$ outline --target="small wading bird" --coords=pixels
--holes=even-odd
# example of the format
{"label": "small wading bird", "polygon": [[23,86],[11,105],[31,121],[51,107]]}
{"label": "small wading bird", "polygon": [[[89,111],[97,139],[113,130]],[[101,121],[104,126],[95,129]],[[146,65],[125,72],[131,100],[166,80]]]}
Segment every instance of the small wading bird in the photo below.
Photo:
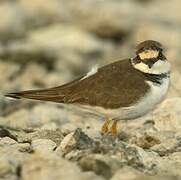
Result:
{"label": "small wading bird", "polygon": [[[39,90],[22,91],[20,92],[10,93],[5,96],[19,99],[23,98],[46,101],[50,101],[60,103],[77,105],[84,109],[88,110],[89,112],[97,114],[105,118],[105,121],[101,129],[102,135],[111,132],[113,136],[117,135],[117,122],[120,120],[131,120],[142,116],[155,108],[157,104],[163,100],[169,88],[170,76],[170,65],[163,53],[163,48],[160,43],[152,40],[148,40],[139,44],[136,48],[136,55],[134,58],[122,60],[109,64],[100,68],[94,68],[86,75],[66,84],[56,87],[47,89]],[[111,121],[113,122],[110,128],[109,125]]]}

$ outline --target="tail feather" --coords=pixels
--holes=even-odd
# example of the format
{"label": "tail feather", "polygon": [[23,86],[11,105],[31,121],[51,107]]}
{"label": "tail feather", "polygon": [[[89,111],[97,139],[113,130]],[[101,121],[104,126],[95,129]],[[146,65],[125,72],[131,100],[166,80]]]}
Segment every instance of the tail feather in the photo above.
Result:
{"label": "tail feather", "polygon": [[6,97],[8,97],[17,99],[21,99],[21,97],[19,97],[18,93],[9,93],[4,95]]}
{"label": "tail feather", "polygon": [[51,89],[48,89],[44,90],[36,90],[24,91],[9,93],[4,96],[17,99],[24,99],[22,98],[29,99],[37,100],[50,101],[59,102],[63,102],[64,95],[59,92],[59,91]]}

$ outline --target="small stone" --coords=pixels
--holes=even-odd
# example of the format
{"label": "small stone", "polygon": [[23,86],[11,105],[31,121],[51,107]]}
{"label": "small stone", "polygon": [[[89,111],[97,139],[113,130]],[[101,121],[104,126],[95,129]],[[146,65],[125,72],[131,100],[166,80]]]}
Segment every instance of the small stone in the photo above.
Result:
{"label": "small stone", "polygon": [[62,140],[62,141],[60,145],[57,149],[58,152],[59,148],[60,148],[61,151],[64,152],[71,151],[68,149],[71,149],[73,145],[74,146],[76,143],[74,136],[73,138],[74,132],[73,132],[69,134]]}
{"label": "small stone", "polygon": [[1,138],[6,137],[8,137],[16,141],[17,141],[17,138],[9,131],[5,128],[1,128],[3,129],[0,128],[0,135]]}
{"label": "small stone", "polygon": [[31,144],[32,150],[41,152],[43,151],[52,152],[56,147],[56,143],[48,139],[35,139],[37,140],[33,140]]}
{"label": "small stone", "polygon": [[45,153],[35,152],[35,153],[30,155],[24,163],[22,169],[22,179],[27,180],[38,180],[36,179],[43,180],[55,180],[60,179],[73,180],[71,179],[78,180],[93,180],[91,179],[99,180],[103,180],[102,178],[98,176],[91,172],[87,172],[87,173],[81,171],[79,167],[74,163],[72,163],[60,157],[53,153],[43,154]]}
{"label": "small stone", "polygon": [[0,138],[0,144],[1,146],[5,146],[17,144],[18,143],[14,140],[8,137],[3,137],[5,138]]}
{"label": "small stone", "polygon": [[178,140],[174,139],[168,139],[168,140],[163,142],[163,143],[153,146],[151,149],[152,150],[158,153],[159,153],[160,156],[164,156],[174,152],[179,144]]}
{"label": "small stone", "polygon": [[1,1],[0,6],[0,15],[2,18],[0,25],[0,39],[5,42],[11,40],[9,39],[14,39],[18,37],[23,37],[23,36],[25,33],[25,28],[23,20],[22,12],[18,5],[19,4],[13,3],[8,3],[7,1],[3,3]]}
{"label": "small stone", "polygon": [[176,131],[180,131],[181,129],[181,124],[180,117],[181,113],[180,109],[181,105],[181,98],[168,98],[170,99],[166,99],[161,105],[160,108],[156,110],[154,115],[155,123],[154,127],[158,130],[161,131],[171,131],[175,132]]}
{"label": "small stone", "polygon": [[86,135],[86,134],[82,132],[82,130],[78,128],[79,129],[77,129],[73,132],[71,133],[66,136],[65,137],[62,141],[60,145],[57,149],[56,151],[59,151],[64,153],[65,154],[66,154],[74,149],[85,149],[89,147],[93,144],[93,140]]}
{"label": "small stone", "polygon": [[48,123],[44,125],[40,128],[41,130],[52,131],[56,131],[58,128],[56,124],[56,123],[51,122],[49,123]]}
{"label": "small stone", "polygon": [[120,179],[129,180],[178,180],[180,179],[176,176],[172,176],[166,175],[168,176],[161,175],[157,175],[153,176],[147,175],[143,173],[137,171],[128,167],[128,168],[121,169],[117,172],[116,173],[111,180],[122,180]]}
{"label": "small stone", "polygon": [[170,175],[181,178],[181,170],[180,172],[181,166],[181,152],[177,152],[173,153],[169,154],[171,155],[165,156],[157,162],[157,167],[159,170],[159,172],[162,172],[167,175]]}
{"label": "small stone", "polygon": [[6,175],[7,174],[12,173],[13,170],[11,164],[10,166],[10,162],[9,162],[3,157],[1,157],[0,160],[0,177],[2,177]]}
{"label": "small stone", "polygon": [[21,143],[23,144],[18,144],[19,147],[18,148],[19,151],[22,152],[27,153],[25,152],[30,152],[31,151],[31,147],[29,143]]}
{"label": "small stone", "polygon": [[[128,166],[124,167],[117,171],[111,179],[112,180],[136,180],[138,176],[139,177],[144,176],[144,173],[142,173],[136,170],[131,167],[126,167]],[[141,180],[143,179],[141,178],[140,178]]]}
{"label": "small stone", "polygon": [[42,130],[36,131],[36,132],[31,134],[30,137],[30,138],[35,140],[38,139],[48,139],[56,143],[58,147],[60,143],[64,137],[60,129],[55,130],[57,131],[47,130]]}
{"label": "small stone", "polygon": [[94,171],[97,175],[101,175],[102,176],[106,179],[110,179],[115,172],[122,166],[122,164],[116,157],[112,156],[109,157],[109,156],[104,155],[104,156],[100,154],[95,154],[93,155],[88,155],[79,160],[79,164],[83,171]]}
{"label": "small stone", "polygon": [[127,165],[134,167],[135,169],[142,170],[145,172],[151,173],[155,173],[156,169],[157,161],[159,161],[159,157],[160,158],[157,153],[153,152],[148,152],[139,147],[135,146],[136,145],[122,144],[123,152],[123,156],[122,156],[124,160],[125,160]]}
{"label": "small stone", "polygon": [[149,149],[154,146],[158,144],[160,144],[160,140],[153,137],[149,135],[145,134],[145,135],[137,139],[136,140],[135,144],[140,147],[144,149]]}
{"label": "small stone", "polygon": [[62,110],[64,109],[58,108],[58,107],[54,105],[50,106],[50,104],[44,103],[46,104],[41,104],[34,107],[31,112],[32,114],[33,120],[35,125],[37,124],[45,126],[45,124],[52,122],[63,123],[66,119],[66,111]]}

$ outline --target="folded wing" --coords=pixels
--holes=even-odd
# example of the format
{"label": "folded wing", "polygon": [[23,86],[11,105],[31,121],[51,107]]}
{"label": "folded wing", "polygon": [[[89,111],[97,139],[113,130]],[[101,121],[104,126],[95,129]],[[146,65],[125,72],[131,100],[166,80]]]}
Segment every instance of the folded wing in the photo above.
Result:
{"label": "folded wing", "polygon": [[7,94],[6,96],[16,98],[25,98],[38,100],[58,102],[62,103],[71,104],[76,104],[97,106],[101,106],[105,108],[110,108],[127,107],[132,103],[139,100],[145,93],[149,86],[143,81],[144,75],[139,71],[134,69],[131,64],[129,60],[122,60],[124,61],[119,61],[103,67],[97,70],[99,71],[92,75],[85,78],[80,78],[73,81],[67,84],[58,87],[42,90],[23,91],[21,92]]}

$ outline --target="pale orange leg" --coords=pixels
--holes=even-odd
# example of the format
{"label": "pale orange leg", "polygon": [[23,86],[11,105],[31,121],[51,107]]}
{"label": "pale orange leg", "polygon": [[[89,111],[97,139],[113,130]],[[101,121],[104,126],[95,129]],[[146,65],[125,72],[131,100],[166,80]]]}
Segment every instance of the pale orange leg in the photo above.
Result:
{"label": "pale orange leg", "polygon": [[111,127],[111,133],[113,136],[117,136],[118,132],[117,130],[117,126],[118,120],[113,120],[113,123]]}
{"label": "pale orange leg", "polygon": [[108,133],[109,129],[110,119],[108,118],[106,118],[103,125],[101,129],[101,134],[103,135],[107,133]]}

